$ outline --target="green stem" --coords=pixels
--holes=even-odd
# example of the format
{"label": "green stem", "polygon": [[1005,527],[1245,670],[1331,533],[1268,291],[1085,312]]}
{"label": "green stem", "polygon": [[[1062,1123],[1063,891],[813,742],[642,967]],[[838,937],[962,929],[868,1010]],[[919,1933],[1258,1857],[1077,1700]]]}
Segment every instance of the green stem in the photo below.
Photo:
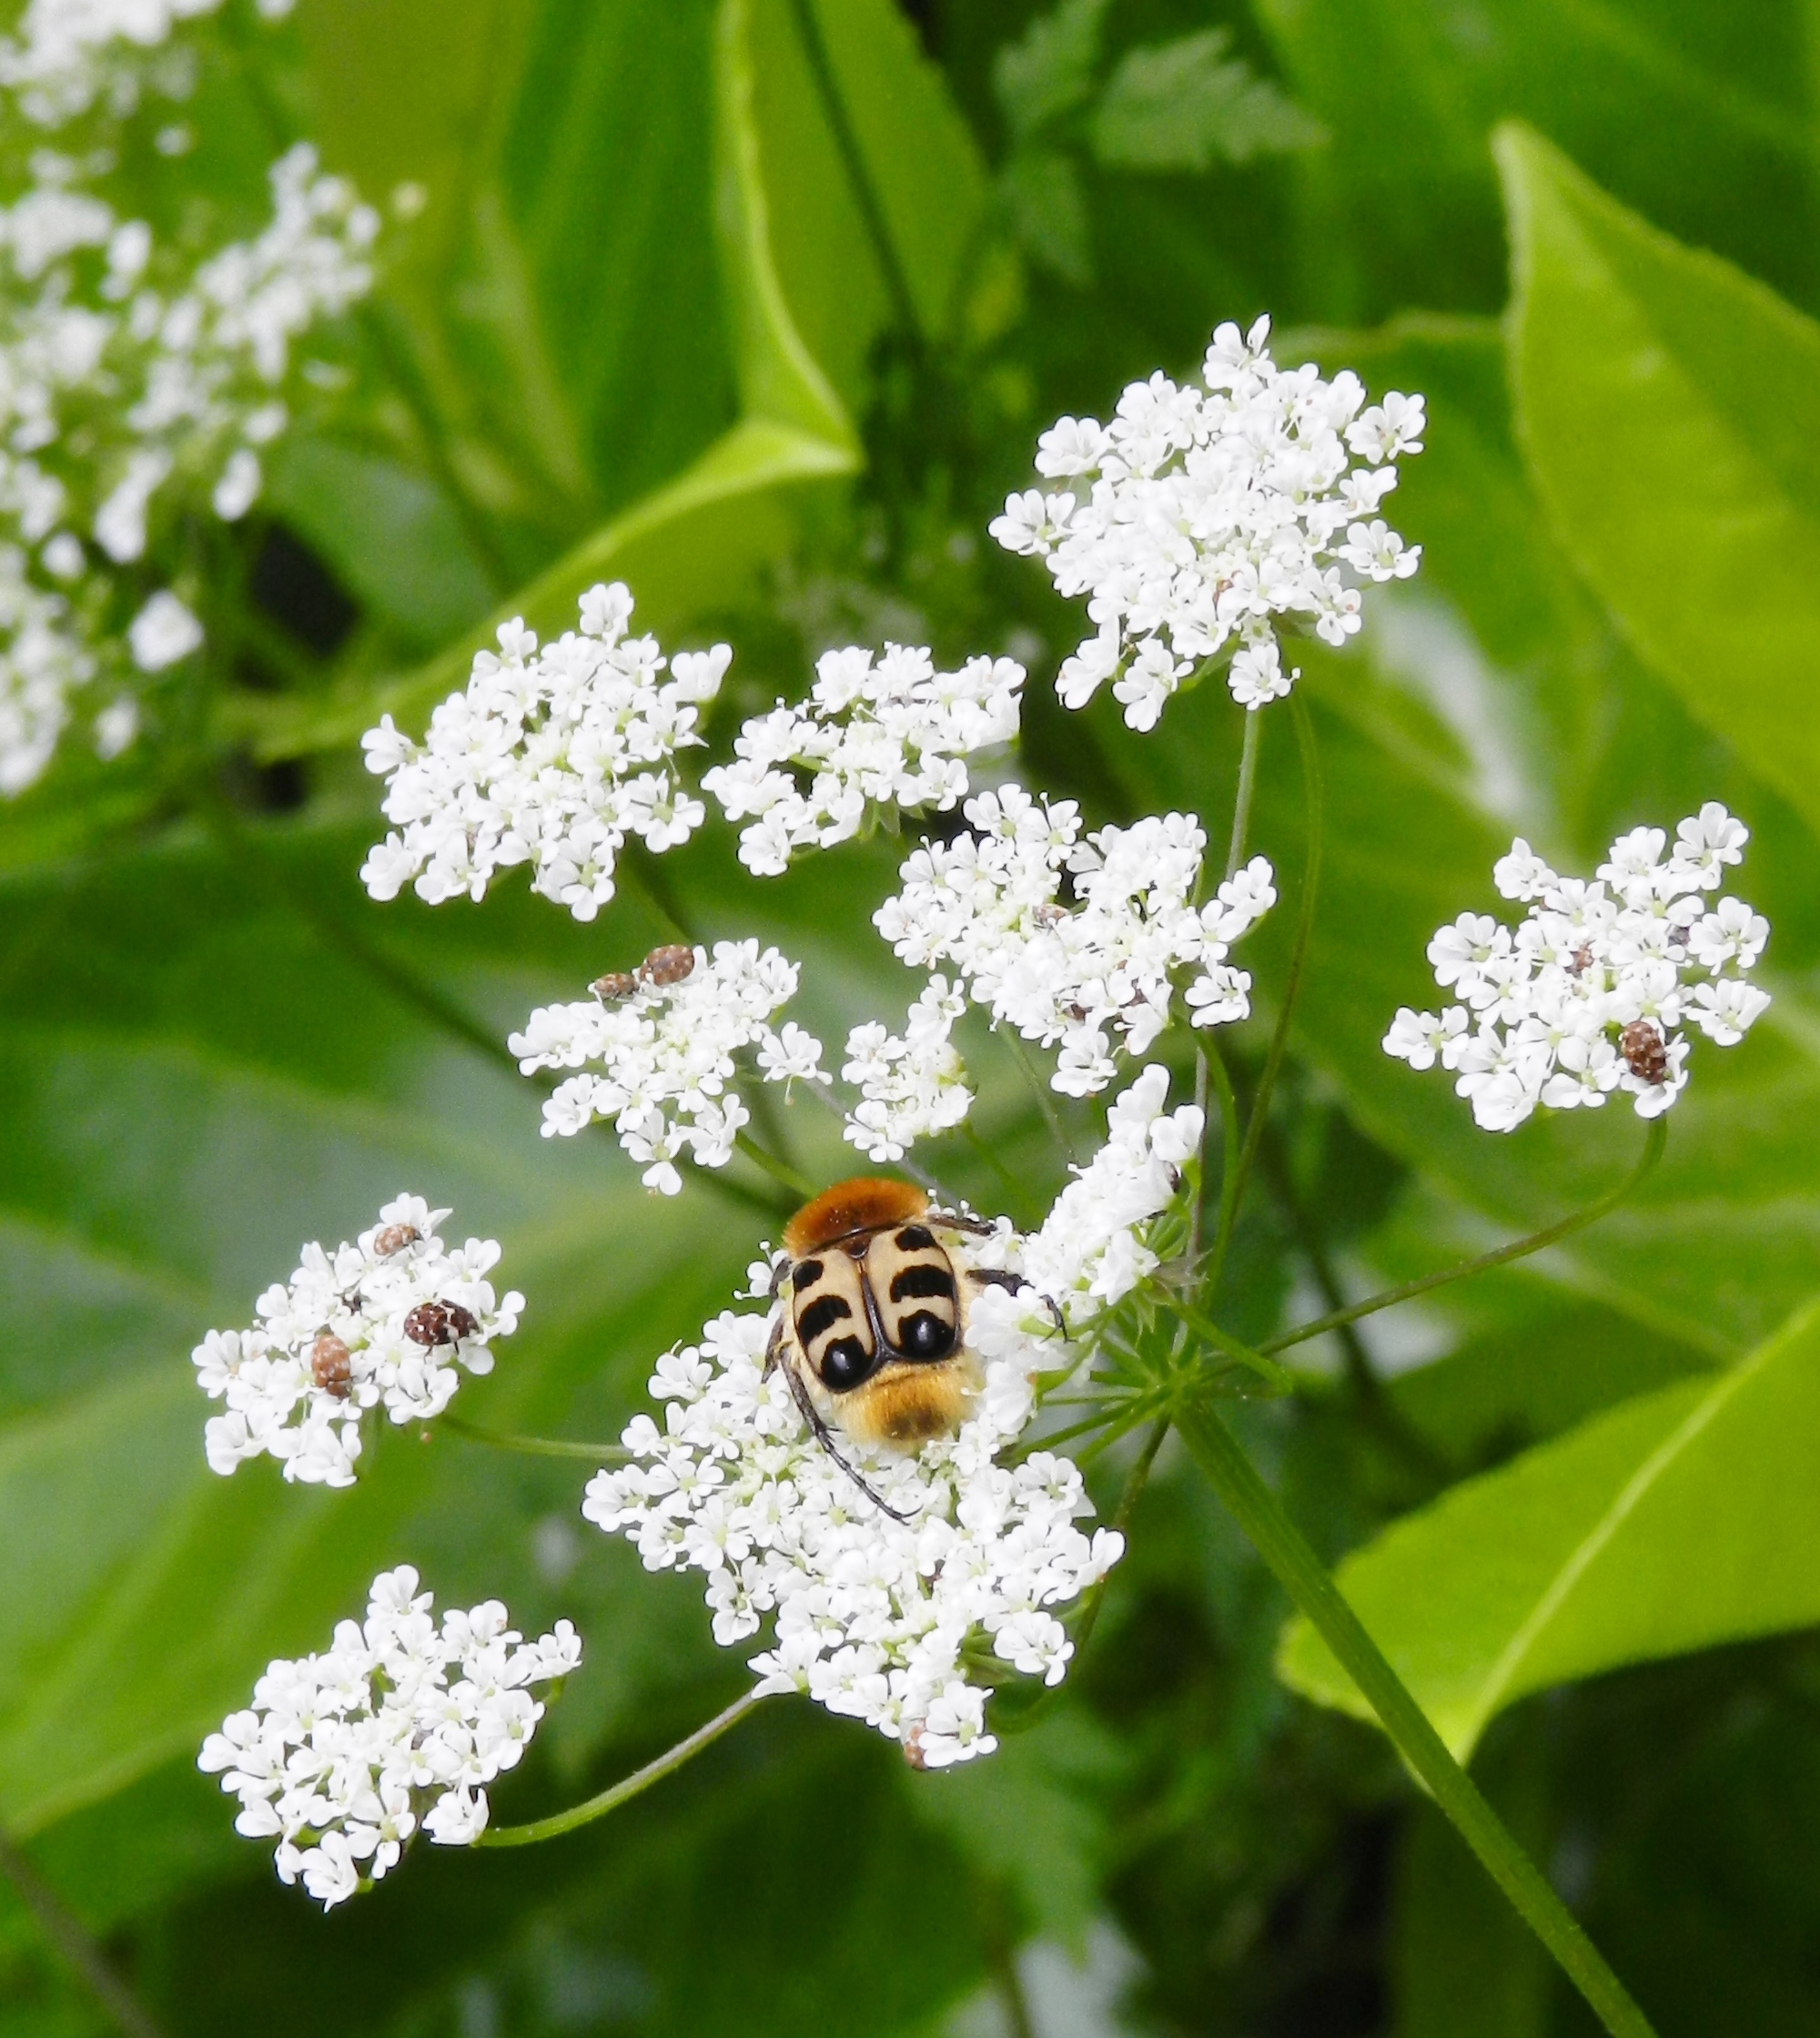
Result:
{"label": "green stem", "polygon": [[1298,1384],[1294,1374],[1213,1323],[1185,1300],[1175,1297],[1168,1305],[1182,1323],[1228,1358],[1259,1375],[1278,1393],[1292,1393]]}
{"label": "green stem", "polygon": [[924,335],[907,276],[899,259],[882,203],[848,113],[816,14],[814,0],[791,0],[791,10],[821,106],[842,163],[865,237],[877,264],[895,321],[908,345],[920,353]]}
{"label": "green stem", "polygon": [[1033,1091],[1040,1111],[1053,1137],[1070,1163],[1078,1163],[1078,1156],[1055,1107],[1050,1088],[1013,1026],[1007,1022],[995,1030],[1005,1040]]}
{"label": "green stem", "polygon": [[1322,776],[1312,720],[1302,695],[1298,691],[1289,696],[1303,774],[1306,828],[1305,859],[1296,931],[1278,1019],[1252,1107],[1229,1195],[1222,1193],[1222,1225],[1216,1240],[1208,1288],[1209,1296],[1216,1292],[1247,1181],[1258,1151],[1276,1079],[1287,1051],[1289,1031],[1310,938],[1321,864],[1324,797]]}
{"label": "green stem", "polygon": [[415,422],[431,471],[490,583],[490,593],[496,600],[522,579],[503,550],[491,519],[476,501],[456,466],[450,450],[446,427],[409,334],[387,305],[369,302],[357,316],[381,368]]}
{"label": "green stem", "polygon": [[[1200,1044],[1200,1061],[1219,1100],[1223,1135],[1223,1160],[1219,1205],[1215,1237],[1229,1236],[1236,1212],[1240,1141],[1238,1104],[1228,1071],[1215,1042],[1209,1038]],[[1198,1257],[1200,1199],[1198,1195],[1192,1235],[1194,1247],[1191,1259]],[[1207,1125],[1203,1126],[1203,1194],[1204,1191]],[[1210,1300],[1212,1288],[1209,1283],[1207,1293]]]}
{"label": "green stem", "polygon": [[484,1847],[514,1847],[533,1844],[565,1834],[604,1816],[678,1769],[734,1726],[759,1704],[763,1695],[754,1690],[746,1692],[731,1706],[654,1760],[594,1797],[562,1812],[520,1826],[487,1829],[474,1844]]}
{"label": "green stem", "polygon": [[9,1881],[46,1940],[93,1995],[126,2038],[162,2038],[160,2028],[113,1968],[98,1943],[34,1868],[8,1836],[0,1831],[0,1872]]}
{"label": "green stem", "polygon": [[796,1170],[761,1146],[743,1130],[734,1136],[737,1150],[763,1171],[805,1200],[816,1194],[814,1186]]}
{"label": "green stem", "polygon": [[1188,1401],[1176,1414],[1187,1446],[1244,1533],[1367,1698],[1390,1738],[1507,1897],[1568,1975],[1613,2038],[1653,2038],[1652,2027],[1581,1927],[1458,1763],[1223,1422],[1205,1402]]}
{"label": "green stem", "polygon": [[1279,1352],[1443,1285],[1532,1254],[1592,1224],[1622,1202],[1657,1166],[1666,1143],[1667,1119],[1661,1115],[1650,1123],[1643,1153],[1634,1167],[1612,1191],[1549,1227],[1450,1268],[1409,1282],[1334,1312],[1269,1340],[1259,1348],[1265,1355]]}
{"label": "green stem", "polygon": [[632,1454],[622,1445],[600,1445],[579,1440],[553,1439],[490,1431],[446,1413],[437,1419],[440,1426],[468,1441],[505,1451],[521,1454],[585,1460],[599,1465],[628,1463]]}
{"label": "green stem", "polygon": [[1225,879],[1230,880],[1235,875],[1245,853],[1264,717],[1262,709],[1246,711],[1242,748],[1231,832],[1224,873]]}

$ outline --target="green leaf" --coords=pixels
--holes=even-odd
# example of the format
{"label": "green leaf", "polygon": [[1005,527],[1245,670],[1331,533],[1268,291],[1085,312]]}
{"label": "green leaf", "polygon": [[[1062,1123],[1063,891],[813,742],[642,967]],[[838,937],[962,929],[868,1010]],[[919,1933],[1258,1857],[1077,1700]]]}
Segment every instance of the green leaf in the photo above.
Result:
{"label": "green leaf", "polygon": [[[596,939],[511,897],[480,918],[350,905],[361,832],[283,833],[248,855],[179,847],[0,887],[0,1105],[8,1119],[8,1164],[0,1186],[0,1319],[17,1325],[48,1295],[37,1337],[8,1336],[0,1362],[0,1535],[32,1556],[0,1576],[0,1610],[11,1639],[0,1665],[0,1818],[25,1834],[150,1770],[241,1702],[266,1659],[319,1646],[382,1566],[414,1560],[444,1601],[497,1593],[531,1620],[567,1611],[601,1635],[638,1613],[639,1647],[602,1649],[574,1681],[593,1729],[578,1758],[647,1693],[696,1677],[712,1654],[700,1617],[667,1623],[629,1554],[590,1537],[560,1592],[539,1568],[537,1523],[571,1519],[585,1467],[511,1459],[455,1440],[382,1429],[351,1493],[290,1488],[263,1462],[224,1480],[207,1471],[188,1348],[209,1324],[245,1324],[259,1288],[288,1272],[302,1241],[348,1237],[408,1183],[456,1208],[455,1224],[503,1239],[505,1275],[532,1299],[492,1378],[464,1388],[462,1409],[483,1425],[612,1435],[652,1355],[720,1307],[750,1254],[710,1186],[659,1208],[605,1141],[551,1142],[537,1136],[537,1093],[502,1064],[440,1031],[397,988],[416,963],[445,999],[510,1014],[583,978]],[[655,923],[615,907],[616,939],[649,942]],[[361,963],[359,940],[387,941],[389,979]]]}
{"label": "green leaf", "polygon": [[[1820,1531],[1820,1484],[1812,1477],[1811,1442],[1820,1424],[1820,1304],[1803,1311],[1752,1356],[1711,1383],[1693,1382],[1631,1401],[1401,1520],[1339,1568],[1341,1588],[1450,1746],[1463,1759],[1495,1714],[1524,1695],[1618,1668],[1820,1621],[1820,1577],[1810,1558]],[[1324,1703],[1370,1718],[1362,1699],[1310,1627],[1298,1620],[1287,1630],[1278,1667],[1292,1687]]]}
{"label": "green leaf", "polygon": [[1514,282],[1510,348],[1524,451],[1570,556],[1617,616],[1643,655],[1677,691],[1691,712],[1739,752],[1809,820],[1820,824],[1820,492],[1811,451],[1820,435],[1820,328],[1718,258],[1679,246],[1610,200],[1542,138],[1513,124],[1500,130],[1496,146],[1511,218]]}
{"label": "green leaf", "polygon": [[1105,167],[1140,171],[1203,171],[1216,159],[1243,164],[1260,155],[1290,153],[1316,147],[1325,139],[1325,130],[1269,80],[1258,77],[1245,59],[1230,56],[1231,30],[1219,26],[1163,45],[1131,49],[1116,68],[1094,112],[1089,129],[1094,154]]}
{"label": "green leaf", "polygon": [[1016,151],[1006,164],[1000,178],[1000,197],[1020,245],[1034,261],[1078,289],[1093,281],[1091,231],[1080,173],[1073,157],[1060,150],[1028,146]]}
{"label": "green leaf", "polygon": [[[938,68],[922,53],[911,23],[893,0],[750,0],[753,114],[771,206],[771,242],[784,299],[807,347],[855,412],[868,401],[874,383],[873,345],[880,335],[910,316],[925,342],[950,340],[968,306],[989,192],[977,148]],[[897,306],[854,186],[854,168],[838,140],[832,95],[876,207],[876,228],[888,244],[908,301]],[[822,80],[804,40],[812,29],[827,66]]]}
{"label": "green leaf", "polygon": [[1053,12],[1033,18],[1019,41],[1004,45],[995,55],[992,76],[996,96],[1014,137],[1026,140],[1053,121],[1084,105],[1091,95],[1100,49],[1101,27],[1108,0],[1065,0]]}

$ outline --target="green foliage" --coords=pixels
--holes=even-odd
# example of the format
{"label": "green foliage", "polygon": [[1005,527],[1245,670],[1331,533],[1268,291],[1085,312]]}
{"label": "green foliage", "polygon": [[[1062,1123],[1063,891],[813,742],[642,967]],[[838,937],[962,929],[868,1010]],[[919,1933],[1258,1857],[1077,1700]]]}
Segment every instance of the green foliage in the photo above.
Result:
{"label": "green foliage", "polygon": [[[562,628],[580,590],[623,577],[672,642],[737,648],[710,744],[804,684],[829,644],[925,642],[1031,664],[1023,766],[1099,823],[1173,806],[1224,827],[1238,769],[1239,719],[1216,681],[1133,738],[1108,701],[1067,715],[1047,684],[1081,627],[1029,563],[984,538],[1006,488],[1028,486],[1035,433],[1064,411],[1104,416],[1132,379],[1187,371],[1216,320],[1276,314],[1279,353],[1427,395],[1431,425],[1392,520],[1425,550],[1413,583],[1371,592],[1363,635],[1299,654],[1327,770],[1328,834],[1310,965],[1221,1321],[1260,1340],[1328,1305],[1479,1252],[1603,1191],[1633,1162],[1640,1130],[1620,1109],[1533,1122],[1508,1139],[1478,1132],[1445,1080],[1411,1074],[1380,1047],[1390,1014],[1430,1000],[1422,951],[1461,910],[1491,909],[1492,861],[1518,831],[1565,867],[1588,870],[1615,831],[1720,798],[1754,831],[1742,888],[1771,918],[1774,1007],[1744,1049],[1698,1048],[1664,1160],[1645,1191],[1563,1248],[1307,1349],[1302,1391],[1234,1423],[1391,1658],[1671,2037],[1812,2030],[1815,1240],[1820,1232],[1820,276],[1811,23],[1785,0],[1734,9],[1075,0],[1006,10],[887,0],[305,0],[272,53],[210,70],[207,144],[192,161],[121,166],[165,218],[193,177],[228,212],[254,205],[274,123],[379,194],[423,187],[379,299],[347,337],[354,374],[325,424],[288,442],[257,515],[210,558],[212,639],[223,647],[189,719],[157,716],[117,764],[73,757],[0,816],[0,1821],[176,2034],[339,2028],[386,2034],[1016,2029],[1017,1949],[1124,1946],[1119,2029],[1572,2038],[1587,2028],[1190,1466],[1166,1446],[1091,1646],[1052,1708],[986,1764],[912,1777],[889,1749],[811,1708],[779,1703],[602,1828],[515,1855],[420,1850],[382,1888],[326,1921],[238,1838],[193,1748],[274,1656],[325,1641],[380,1565],[410,1559],[447,1601],[499,1594],[527,1624],[576,1618],[590,1651],[519,1776],[500,1788],[504,1819],[553,1811],[646,1759],[728,1700],[743,1673],[711,1643],[698,1599],[575,1514],[579,1467],[388,1431],[350,1494],[287,1488],[268,1464],[217,1479],[202,1455],[188,1347],[233,1323],[308,1237],[334,1242],[405,1186],[453,1205],[531,1300],[495,1373],[461,1407],[493,1430],[607,1437],[639,1401],[652,1357],[718,1310],[781,1219],[770,1184],[738,1167],[658,1202],[606,1139],[538,1137],[536,1097],[501,1044],[529,1009],[672,937],[760,934],[804,962],[804,1019],[825,1041],[863,1018],[895,1019],[907,984],[868,927],[897,846],[859,846],[743,890],[724,834],[627,868],[622,896],[592,928],[506,885],[480,907],[373,907],[354,878],[377,808],[353,748],[381,711],[410,728],[460,682],[500,620]],[[945,1141],[931,1156],[945,1181],[1027,1219],[1065,1178],[1016,1065],[983,1030],[968,1043],[986,1151]],[[0,1884],[0,2038],[105,2028]],[[1303,809],[1287,720],[1266,724],[1253,842],[1296,896]],[[1242,1097],[1261,1068],[1291,932],[1279,910],[1241,956],[1261,1015],[1232,1064]],[[794,1162],[817,1178],[848,1171],[833,1122],[783,1114]]]}
{"label": "green foliage", "polygon": [[[1752,1356],[1717,1377],[1635,1397],[1495,1471],[1461,1484],[1347,1561],[1339,1573],[1342,1588],[1457,1753],[1467,1756],[1496,1713],[1531,1692],[1644,1659],[1814,1624],[1820,1617],[1820,1594],[1805,1556],[1819,1504],[1805,1471],[1820,1391],[1820,1317],[1810,1309]],[[1318,1637],[1300,1618],[1287,1634],[1279,1666],[1296,1688],[1357,1711],[1363,1705]]]}

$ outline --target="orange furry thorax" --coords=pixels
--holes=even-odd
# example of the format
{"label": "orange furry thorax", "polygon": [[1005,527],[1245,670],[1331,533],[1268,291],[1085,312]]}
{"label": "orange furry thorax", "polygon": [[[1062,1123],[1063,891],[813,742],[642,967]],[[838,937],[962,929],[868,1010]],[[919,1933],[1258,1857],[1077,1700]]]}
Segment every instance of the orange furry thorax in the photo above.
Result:
{"label": "orange furry thorax", "polygon": [[926,1193],[913,1185],[886,1178],[861,1177],[837,1182],[802,1207],[784,1227],[783,1246],[792,1259],[800,1259],[851,1235],[907,1222],[924,1215],[929,1206]]}

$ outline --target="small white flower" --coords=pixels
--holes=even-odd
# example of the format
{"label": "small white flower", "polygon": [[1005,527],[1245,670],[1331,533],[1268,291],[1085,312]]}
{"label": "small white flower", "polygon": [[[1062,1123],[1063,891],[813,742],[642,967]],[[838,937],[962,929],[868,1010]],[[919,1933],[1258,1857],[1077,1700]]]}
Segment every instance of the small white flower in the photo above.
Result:
{"label": "small white flower", "polygon": [[225,1409],[205,1425],[205,1453],[212,1470],[229,1475],[248,1459],[268,1455],[280,1461],[287,1480],[341,1486],[353,1484],[361,1447],[360,1420],[368,1409],[383,1405],[394,1425],[430,1420],[449,1405],[465,1372],[480,1376],[493,1367],[492,1340],[512,1333],[524,1302],[516,1292],[499,1299],[487,1278],[500,1255],[497,1242],[474,1239],[450,1252],[436,1233],[450,1212],[430,1209],[422,1198],[403,1194],[383,1207],[375,1226],[331,1252],[308,1244],[289,1282],[268,1289],[256,1303],[259,1323],[248,1332],[209,1332],[192,1354],[200,1388]]}
{"label": "small white flower", "polygon": [[1260,319],[1243,338],[1233,324],[1218,330],[1204,360],[1203,387],[1178,388],[1159,374],[1126,389],[1111,424],[1065,417],[1041,437],[1036,464],[1041,475],[1071,481],[1072,492],[1046,498],[1035,490],[1011,495],[990,533],[1010,551],[1042,558],[1061,594],[1086,594],[1094,632],[1063,664],[1057,684],[1065,706],[1079,707],[1108,679],[1133,729],[1154,728],[1169,696],[1205,662],[1229,654],[1228,684],[1236,700],[1253,711],[1288,692],[1297,674],[1281,660],[1279,636],[1287,626],[1339,644],[1360,626],[1360,594],[1340,569],[1374,583],[1408,578],[1421,559],[1375,512],[1396,481],[1394,461],[1421,450],[1422,399],[1393,393],[1367,410],[1363,387],[1349,370],[1325,381],[1309,367],[1283,371],[1268,352],[1269,320]]}
{"label": "small white flower", "polygon": [[439,1629],[415,1569],[405,1565],[373,1580],[364,1623],[342,1621],[324,1654],[272,1662],[255,1686],[253,1708],[231,1715],[203,1744],[197,1765],[242,1802],[236,1828],[249,1838],[277,1838],[277,1872],[329,1908],[386,1875],[419,1828],[441,1845],[470,1844],[486,1829],[490,1808],[485,1786],[518,1762],[545,1709],[527,1688],[561,1678],[579,1665],[581,1647],[570,1622],[527,1644],[499,1601],[445,1614]]}
{"label": "small white flower", "polygon": [[1629,1093],[1638,1116],[1652,1118],[1669,1109],[1686,1083],[1687,1021],[1723,1047],[1735,1044],[1768,1005],[1768,995],[1742,978],[1760,958],[1770,930],[1764,918],[1737,898],[1703,899],[1721,884],[1724,867],[1740,862],[1749,832],[1717,803],[1682,822],[1672,847],[1664,829],[1641,826],[1616,839],[1592,881],[1561,877],[1520,837],[1493,870],[1500,893],[1530,907],[1514,930],[1488,916],[1467,913],[1436,933],[1427,950],[1437,983],[1464,1001],[1436,1015],[1400,1009],[1382,1046],[1420,1070],[1442,1061],[1485,1130],[1512,1131],[1537,1109],[1599,1108],[1615,1091]]}
{"label": "small white flower", "polygon": [[361,874],[373,897],[389,900],[407,881],[430,904],[465,894],[478,901],[499,871],[531,863],[532,889],[589,921],[614,897],[617,857],[630,836],[657,853],[687,840],[706,812],[674,776],[675,753],[699,743],[699,708],[715,695],[732,656],[727,646],[665,660],[653,637],[626,637],[633,603],[622,583],[592,588],[581,600],[581,628],[543,647],[520,620],[500,628],[498,653],[478,653],[467,687],[436,708],[423,745],[412,744],[386,718],[362,739],[369,769],[389,781],[382,810],[398,830],[371,852]]}
{"label": "small white flower", "polygon": [[167,590],[153,594],[128,627],[128,640],[135,664],[145,673],[157,673],[189,655],[204,643],[204,632],[198,620],[177,596]]}

